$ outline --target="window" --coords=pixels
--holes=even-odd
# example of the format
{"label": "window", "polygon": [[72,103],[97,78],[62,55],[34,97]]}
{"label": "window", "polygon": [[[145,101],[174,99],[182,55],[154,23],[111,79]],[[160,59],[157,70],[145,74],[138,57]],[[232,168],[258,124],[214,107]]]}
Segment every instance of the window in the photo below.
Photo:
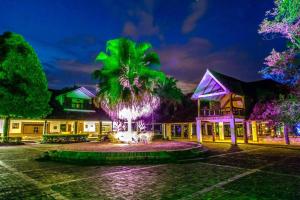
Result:
{"label": "window", "polygon": [[86,130],[88,127],[87,123],[85,126]]}
{"label": "window", "polygon": [[176,124],[172,124],[172,137],[181,137],[181,125]]}
{"label": "window", "polygon": [[39,127],[34,127],[33,130],[34,134],[38,134],[39,130]]}
{"label": "window", "polygon": [[62,132],[66,132],[66,124],[61,124],[60,127],[60,131]]}
{"label": "window", "polygon": [[19,129],[19,123],[12,123],[12,129]]}
{"label": "window", "polygon": [[53,129],[56,130],[57,130],[58,127],[57,126],[53,126]]}
{"label": "window", "polygon": [[83,99],[79,99],[73,98],[72,101],[71,107],[74,109],[83,109],[84,105],[84,100]]}

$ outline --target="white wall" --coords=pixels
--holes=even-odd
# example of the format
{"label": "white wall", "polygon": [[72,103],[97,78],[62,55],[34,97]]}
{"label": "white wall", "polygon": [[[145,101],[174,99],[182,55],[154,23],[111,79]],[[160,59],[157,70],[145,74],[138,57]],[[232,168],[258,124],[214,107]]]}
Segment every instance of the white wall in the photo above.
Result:
{"label": "white wall", "polygon": [[[62,122],[58,121],[49,121],[49,129],[50,133],[59,133],[60,131],[60,123]],[[56,126],[56,130],[55,128]]]}
{"label": "white wall", "polygon": [[[15,119],[11,120],[10,121],[9,133],[21,133],[22,131],[22,123],[44,123],[44,120],[13,120]],[[13,125],[14,123],[19,124],[18,127],[19,128],[13,128]]]}
{"label": "white wall", "polygon": [[[62,124],[67,124],[67,121],[51,121],[53,120],[47,122],[50,124],[50,125],[49,129],[50,133],[61,133],[60,126]],[[74,131],[74,122],[72,121],[68,121],[68,124],[71,124],[71,131]],[[56,130],[55,128],[56,126]]]}
{"label": "white wall", "polygon": [[95,132],[96,130],[96,123],[98,122],[92,121],[85,121],[84,124],[84,132]]}

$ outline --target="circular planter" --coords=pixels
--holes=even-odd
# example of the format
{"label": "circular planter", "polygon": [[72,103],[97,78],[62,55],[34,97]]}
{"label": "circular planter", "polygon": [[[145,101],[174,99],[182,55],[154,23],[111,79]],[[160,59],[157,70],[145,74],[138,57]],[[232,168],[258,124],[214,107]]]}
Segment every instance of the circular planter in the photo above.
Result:
{"label": "circular planter", "polygon": [[83,165],[102,165],[125,164],[123,165],[132,164],[156,164],[165,163],[176,162],[180,160],[202,157],[205,152],[200,146],[184,149],[168,150],[156,151],[124,151],[120,152],[98,151],[86,151],[64,150],[54,150],[46,152],[42,156],[39,160],[47,160],[63,162],[78,164]]}

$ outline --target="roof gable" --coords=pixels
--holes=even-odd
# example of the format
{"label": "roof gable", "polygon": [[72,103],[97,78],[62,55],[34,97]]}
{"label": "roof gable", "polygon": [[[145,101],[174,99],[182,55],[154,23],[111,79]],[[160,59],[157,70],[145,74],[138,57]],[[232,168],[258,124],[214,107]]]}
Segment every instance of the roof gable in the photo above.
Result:
{"label": "roof gable", "polygon": [[228,76],[212,70],[209,70],[213,76],[221,82],[230,92],[241,95],[244,95],[244,89],[246,82],[244,82],[235,78]]}
{"label": "roof gable", "polygon": [[193,95],[192,94],[192,99],[205,98],[215,96],[223,95],[228,93],[229,91],[229,89],[209,70],[207,70],[197,87]]}
{"label": "roof gable", "polygon": [[67,97],[74,98],[86,99],[90,99],[94,97],[95,97],[95,95],[84,87],[79,87],[61,94],[57,96],[63,95]]}

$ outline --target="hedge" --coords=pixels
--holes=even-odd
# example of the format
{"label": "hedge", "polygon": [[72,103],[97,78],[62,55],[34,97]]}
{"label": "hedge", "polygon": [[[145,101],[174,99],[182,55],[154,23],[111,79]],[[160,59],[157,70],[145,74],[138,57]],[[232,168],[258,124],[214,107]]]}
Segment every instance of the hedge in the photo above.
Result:
{"label": "hedge", "polygon": [[70,143],[87,142],[88,140],[88,134],[45,134],[47,135],[43,135],[42,142],[43,143]]}
{"label": "hedge", "polygon": [[123,164],[127,165],[130,164],[153,164],[179,162],[180,160],[199,157],[204,157],[205,153],[202,148],[195,148],[183,150],[169,151],[140,152],[94,152],[76,151],[58,150],[54,150],[46,152],[37,160],[42,160],[46,161],[49,160],[76,164],[83,165],[100,165]]}
{"label": "hedge", "polygon": [[3,142],[3,138],[1,137],[0,136],[0,141],[3,143],[18,144],[22,144],[22,137],[8,137],[8,141],[7,142]]}

